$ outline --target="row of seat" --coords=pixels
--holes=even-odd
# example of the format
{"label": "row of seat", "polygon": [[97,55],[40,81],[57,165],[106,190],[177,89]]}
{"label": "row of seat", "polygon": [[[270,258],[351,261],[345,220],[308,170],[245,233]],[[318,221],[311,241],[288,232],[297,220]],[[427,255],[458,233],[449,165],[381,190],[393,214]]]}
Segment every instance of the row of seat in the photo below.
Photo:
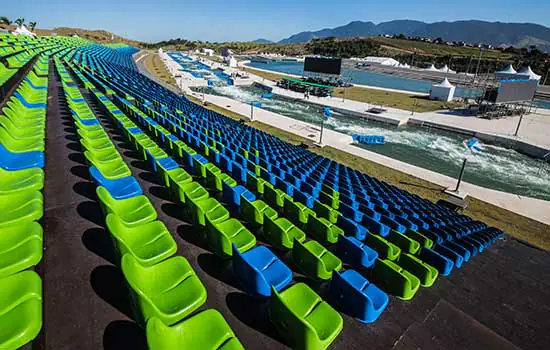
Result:
{"label": "row of seat", "polygon": [[[266,247],[258,247],[241,255],[235,247],[233,254],[233,266],[235,274],[244,286],[245,290],[251,294],[267,296],[271,294],[269,288],[273,285],[275,292],[285,286],[291,277],[290,273],[283,273],[286,268]],[[217,182],[209,179],[217,179],[216,175],[209,178],[209,174],[215,174],[222,178],[223,188],[229,183],[234,185],[235,181],[225,174],[220,174],[219,169],[214,173],[215,166],[208,167],[209,162],[201,169],[207,169],[203,173],[198,166],[204,163],[196,162],[197,168],[196,172],[198,176],[202,176],[211,189],[215,191],[222,191],[222,187]],[[259,202],[263,204],[255,206],[256,212],[250,215],[246,215],[246,208],[244,204],[240,209],[244,219],[253,225],[262,223],[261,219],[267,220],[270,216],[265,214],[265,210],[261,212],[259,208],[266,208],[270,211],[268,206],[259,199],[251,203]],[[362,284],[361,288],[368,289],[368,294],[374,294],[376,290],[383,301],[374,300],[374,304],[383,304],[375,311],[381,312],[387,303],[387,296],[373,285],[368,288]],[[373,300],[367,299],[364,304],[370,304],[362,308],[360,316],[367,322],[372,322],[377,317],[371,312],[365,318],[366,309],[373,310]],[[158,131],[158,135],[164,135],[166,142],[165,146],[169,149],[168,140],[174,143],[175,137],[166,130],[157,125],[147,131]],[[352,276],[356,277],[360,275],[352,269],[342,275],[341,281],[347,281],[343,284],[347,285]],[[300,250],[296,249],[295,262],[307,270],[307,263],[300,263],[303,259],[299,256],[309,254],[306,248],[306,253],[300,253]],[[142,115],[139,111],[135,113],[135,107],[123,104],[127,111],[134,111],[133,115]],[[243,191],[238,197],[242,203],[250,203]],[[325,262],[331,253],[325,250]],[[337,288],[335,283],[336,294],[340,295],[341,288]],[[310,241],[318,248],[323,248],[314,241]],[[297,229],[305,239],[305,235],[301,230]],[[177,140],[175,145],[181,145],[181,141]],[[333,256],[334,260],[341,266],[340,262]],[[292,225],[287,219],[280,218],[288,223]],[[185,152],[183,150],[174,154]],[[276,281],[273,277],[279,277]],[[321,330],[315,330],[321,333]]]}
{"label": "row of seat", "polygon": [[[256,296],[271,296],[275,298],[284,298],[287,292],[286,290],[279,294],[278,292],[287,285],[292,277],[290,270],[266,247],[259,247],[253,248],[243,253],[241,249],[237,249],[238,238],[230,237],[233,241],[233,250],[229,244],[229,251],[219,254],[225,257],[229,255],[233,257],[233,268],[237,277],[248,292]],[[111,106],[106,109],[116,122],[124,131],[129,141],[138,144],[139,140],[135,139],[135,135],[142,135],[134,126],[130,127],[123,122],[124,117],[119,113],[113,113],[115,109]],[[156,170],[159,174],[161,181],[168,187],[170,182],[177,183],[173,180],[167,180],[173,177],[172,172],[183,172],[184,170],[180,168],[168,170],[165,167],[167,156],[163,154],[162,158],[154,160],[157,164]],[[305,285],[297,285],[289,288],[289,295],[292,295],[292,290],[298,289],[311,291],[300,300],[292,299],[297,304],[310,303],[314,306],[321,303],[320,297]],[[202,172],[203,168],[196,167],[191,171],[204,181],[205,185],[210,184],[209,189],[220,192],[222,188],[217,181],[207,181],[206,172]],[[314,312],[309,322],[315,319],[329,316],[331,314],[338,314],[323,301],[323,306],[318,307],[318,311]],[[225,220],[224,227],[233,228],[237,236],[244,231],[247,235],[252,236],[250,232],[234,219]],[[216,218],[210,212],[206,212],[204,225],[208,225]],[[341,331],[341,318],[337,317],[340,321],[335,324],[334,337]],[[142,113],[129,105],[122,105],[128,110],[138,114]],[[333,338],[327,339],[321,339],[322,335],[318,338],[329,345]],[[186,147],[181,141],[176,141],[176,147]],[[194,219],[195,225],[203,225],[202,221]],[[315,329],[316,335],[324,333],[322,329]],[[170,134],[165,131],[164,135],[174,141]],[[290,316],[286,315],[280,322],[284,323]],[[188,193],[183,189],[179,189],[178,193]],[[305,322],[300,329],[308,329],[303,325],[310,325]],[[185,178],[190,180],[190,176],[186,174]],[[270,292],[274,285],[274,294]],[[109,104],[109,101],[104,100],[105,104]],[[183,200],[189,202],[189,197]],[[153,166],[151,171],[156,171]],[[160,128],[155,130],[162,132]],[[206,191],[200,191],[206,195]],[[293,328],[292,333],[297,332]],[[234,184],[234,180],[229,182]],[[211,245],[214,249],[216,245]],[[286,313],[291,312],[287,309]],[[207,227],[207,236],[209,230]],[[297,334],[295,337],[300,338]]]}
{"label": "row of seat", "polygon": [[[220,314],[214,310],[207,310],[188,317],[206,302],[206,290],[187,260],[180,256],[174,256],[177,248],[175,242],[162,222],[157,220],[157,213],[149,200],[138,191],[134,191],[123,198],[117,199],[111,194],[108,187],[104,187],[99,183],[97,190],[98,198],[106,215],[106,224],[113,237],[123,273],[130,288],[138,322],[146,326],[148,343],[151,349],[167,349],[176,346],[184,348],[201,348],[204,344],[221,345],[228,349],[241,349],[242,346]],[[90,164],[90,174],[97,181],[92,169],[95,168],[107,182],[131,177],[129,170],[112,142],[82,96],[78,87],[70,78],[64,67],[59,62],[56,67],[62,73],[67,102],[73,113],[75,124],[87,160]],[[95,95],[99,100],[104,95]],[[184,336],[176,337],[179,333]],[[203,330],[210,327],[208,331]]]}
{"label": "row of seat", "polygon": [[41,261],[43,254],[43,230],[38,221],[43,215],[43,201],[44,173],[42,169],[44,165],[44,148],[48,76],[48,57],[42,54],[37,60],[31,70],[19,84],[12,96],[10,96],[0,115],[0,206],[2,210],[0,214],[0,327],[0,349],[17,349],[32,341],[38,334],[42,326],[42,280],[32,269]]}
{"label": "row of seat", "polygon": [[[94,67],[94,71],[83,70],[83,74],[99,85],[100,89],[108,88],[124,97],[114,102],[121,101],[120,108],[134,104],[147,114],[141,116],[144,121],[143,128],[170,149],[178,142],[187,141],[173,156],[201,178],[210,190],[220,191],[226,203],[236,204],[241,215],[247,222],[261,226],[265,229],[266,223],[278,220],[272,213],[282,214],[293,229],[322,235],[315,237],[327,245],[336,243],[341,255],[354,256],[352,260],[362,262],[375,261],[372,278],[392,291],[395,285],[403,287],[403,291],[392,292],[406,299],[421,283],[427,286],[432,284],[439,271],[419,258],[430,259],[435,266],[443,256],[435,250],[445,251],[443,242],[475,234],[484,229],[468,218],[459,216],[434,205],[370,179],[366,179],[332,162],[314,157],[280,143],[260,134],[263,144],[256,139],[256,144],[248,149],[232,144],[235,140],[223,139],[222,135],[236,135],[235,139],[242,138],[241,129],[218,115],[213,125],[204,121],[212,119],[208,112],[197,115],[187,109],[185,113],[163,104],[147,95],[145,88],[140,88],[140,79],[128,79],[134,74],[128,70],[108,65],[88,54],[87,62]],[[375,219],[383,219],[394,227],[383,234],[373,235],[356,220],[357,214],[353,209],[363,203],[365,211],[375,207],[377,211],[369,212]],[[312,167],[323,169],[322,173],[292,171],[298,162],[307,163]],[[372,254],[356,254],[361,249],[369,249],[370,244],[383,259],[376,260]],[[317,184],[307,183],[304,178],[307,174],[317,178]],[[321,226],[314,220],[309,224],[309,217],[319,217],[326,220]],[[241,189],[246,186],[250,188],[256,197],[252,198]],[[352,181],[364,181],[368,182],[368,187],[355,186]],[[294,239],[280,239],[281,243],[294,246]],[[250,141],[250,136],[259,137],[254,133],[247,133],[242,139]],[[381,192],[388,193],[383,199],[374,195]],[[283,158],[285,154],[294,153],[294,159]],[[353,280],[355,275],[344,271],[349,280]],[[259,187],[265,192],[267,183],[267,195],[257,193]],[[348,206],[353,210],[339,210],[343,204]],[[288,161],[286,169],[281,172],[281,164]],[[407,283],[397,282],[403,275]],[[415,274],[404,275],[408,270],[414,270]],[[353,232],[352,237],[341,236],[349,232]],[[277,154],[269,159],[268,151]],[[336,228],[332,230],[321,230],[317,228]],[[427,228],[441,230],[434,233]],[[142,130],[128,131],[140,134]],[[125,112],[131,115],[130,106]],[[436,215],[425,214],[432,210]],[[123,78],[118,82],[118,76],[122,74]],[[131,94],[135,100],[129,103]],[[163,131],[159,124],[167,126]],[[308,191],[306,196],[300,191]],[[401,277],[391,279],[386,276]],[[308,224],[315,227],[308,229]]]}

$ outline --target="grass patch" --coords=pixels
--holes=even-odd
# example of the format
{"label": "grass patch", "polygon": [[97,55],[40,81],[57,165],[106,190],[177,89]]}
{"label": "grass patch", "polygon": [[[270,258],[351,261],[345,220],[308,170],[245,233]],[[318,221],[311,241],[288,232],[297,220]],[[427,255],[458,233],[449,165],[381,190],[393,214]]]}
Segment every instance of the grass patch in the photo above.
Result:
{"label": "grass patch", "polygon": [[345,89],[345,96],[344,93],[344,88],[336,88],[333,95],[338,98],[343,97],[346,99],[367,103],[395,108],[405,110],[412,111],[413,106],[416,102],[415,108],[414,106],[415,111],[420,113],[425,112],[453,108],[461,105],[461,103],[455,102],[450,103],[448,102],[436,101],[430,100],[424,96],[412,95],[408,94],[367,88],[363,87],[353,86],[353,87]]}
{"label": "grass patch", "polygon": [[[479,54],[479,48],[472,47],[449,46],[445,45],[418,41],[380,37],[373,37],[372,40],[381,44],[381,45],[385,45],[409,52],[417,52],[437,56],[462,56],[466,57],[471,56],[477,57]],[[485,58],[501,59],[513,57],[513,55],[502,52],[498,50],[494,50],[484,49],[483,56]]]}
{"label": "grass patch", "polygon": [[147,55],[144,59],[144,64],[146,68],[149,72],[155,76],[160,80],[167,84],[177,88],[175,80],[166,67],[160,58],[157,53],[152,53]]}
{"label": "grass patch", "polygon": [[[416,101],[415,111],[420,113],[425,112],[451,108],[460,106],[462,103],[455,102],[451,103],[438,101],[433,101],[421,96],[402,93],[362,87],[356,86],[345,89],[345,96],[344,95],[344,88],[335,88],[333,96],[339,98],[345,97],[345,99],[377,105],[412,111],[413,105]],[[293,78],[291,76],[280,73],[267,72],[247,67],[245,70],[260,77],[273,81],[278,81],[284,77]]]}

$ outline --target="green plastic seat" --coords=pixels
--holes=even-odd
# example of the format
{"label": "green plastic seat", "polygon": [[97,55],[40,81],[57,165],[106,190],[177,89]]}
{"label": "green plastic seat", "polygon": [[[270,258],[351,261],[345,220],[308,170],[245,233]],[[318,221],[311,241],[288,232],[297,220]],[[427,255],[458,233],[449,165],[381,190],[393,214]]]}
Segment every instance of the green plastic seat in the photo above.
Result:
{"label": "green plastic seat", "polygon": [[122,258],[122,270],[126,280],[131,288],[134,304],[137,308],[138,320],[145,325],[150,318],[156,317],[168,325],[175,324],[189,315],[205,303],[207,296],[207,291],[187,260],[181,256],[175,256],[151,266],[144,266],[130,254],[125,254]]}
{"label": "green plastic seat", "polygon": [[216,173],[211,172],[207,167],[206,175],[207,173],[206,180],[207,186],[212,189],[218,192],[221,192],[223,188],[223,182],[227,183],[229,186],[234,187],[238,185],[237,181],[233,179],[229,174],[220,172]]}
{"label": "green plastic seat", "polygon": [[169,187],[169,189],[175,193],[177,192],[177,184],[185,184],[189,183],[193,181],[193,177],[189,174],[182,168],[177,168],[164,172],[164,176],[165,186]]}
{"label": "green plastic seat", "polygon": [[339,192],[333,192],[330,194],[322,191],[320,192],[319,193],[319,201],[324,204],[334,209],[338,209],[340,201],[339,200]]}
{"label": "green plastic seat", "polygon": [[383,259],[396,260],[401,253],[401,249],[399,247],[380,236],[373,234],[366,233],[365,242],[368,246],[372,248],[378,252],[380,258]]}
{"label": "green plastic seat", "polygon": [[315,202],[314,206],[314,210],[319,218],[320,217],[321,217],[326,219],[332,223],[334,224],[337,223],[340,213],[335,209],[325,204],[319,202]]}
{"label": "green plastic seat", "polygon": [[292,198],[283,191],[279,189],[275,189],[268,181],[264,185],[264,199],[271,207],[278,208],[283,208],[285,202],[285,198],[292,200]]}
{"label": "green plastic seat", "polygon": [[114,161],[121,160],[122,162],[122,158],[119,153],[111,149],[107,149],[100,151],[90,151],[86,150],[84,153],[86,160],[89,165],[103,164],[110,163]]}
{"label": "green plastic seat", "polygon": [[134,227],[130,227],[124,224],[124,222],[119,216],[112,214],[108,214],[106,220],[106,225],[114,239],[120,255],[131,254],[144,266],[151,266],[175,254],[177,250],[177,245],[170,233],[162,222],[158,221],[154,221]]}
{"label": "green plastic seat", "polygon": [[241,196],[241,201],[240,212],[243,219],[252,225],[256,226],[260,226],[264,224],[264,217],[268,217],[274,220],[278,217],[277,211],[270,207],[268,204],[261,200],[250,201],[243,196]]}
{"label": "green plastic seat", "polygon": [[26,221],[37,221],[43,216],[43,196],[41,192],[34,190],[27,190],[0,196],[0,208],[3,208],[0,212],[0,228],[5,227],[18,225]]}
{"label": "green plastic seat", "polygon": [[377,259],[371,277],[374,283],[386,292],[394,295],[403,300],[409,300],[413,298],[420,286],[420,281],[417,277],[394,262],[386,259]]}
{"label": "green plastic seat", "polygon": [[236,219],[232,218],[228,220],[213,222],[207,218],[206,223],[206,236],[208,244],[215,254],[223,258],[227,258],[232,256],[232,244],[235,244],[238,250],[242,253],[254,247],[256,243],[256,237],[240,222]]}
{"label": "green plastic seat", "polygon": [[183,183],[172,182],[175,186],[170,188],[177,200],[185,204],[188,204],[188,201],[194,201],[203,200],[209,198],[209,192],[202,186],[196,181],[191,182]]}
{"label": "green plastic seat", "polygon": [[264,193],[264,188],[267,181],[259,177],[253,175],[249,173],[247,173],[247,179],[246,188],[252,192],[261,195],[265,194]]}
{"label": "green plastic seat", "polygon": [[414,254],[418,252],[421,246],[420,243],[394,230],[391,230],[387,239],[389,241],[399,247],[403,253],[404,252]]}
{"label": "green plastic seat", "polygon": [[159,318],[155,317],[150,318],[146,326],[147,342],[150,350],[196,349],[207,350],[244,350],[243,346],[235,335],[232,330],[223,317],[217,310],[212,309],[208,309],[190,317],[172,326],[166,326]]}
{"label": "green plastic seat", "polygon": [[0,280],[0,349],[19,349],[36,338],[42,327],[42,282],[39,276],[33,271],[23,271],[1,279]]}
{"label": "green plastic seat", "polygon": [[192,200],[189,196],[186,200],[186,202],[189,206],[191,213],[191,218],[193,223],[197,225],[204,226],[206,225],[206,216],[212,223],[220,222],[228,219],[230,215],[228,211],[223,206],[219,201],[214,198],[210,197],[205,199],[197,200]]}
{"label": "green plastic seat", "polygon": [[343,329],[343,320],[340,314],[327,303],[322,300],[320,296],[304,283],[298,283],[279,293],[273,287],[269,302],[268,312],[270,320],[278,332],[288,343],[292,348],[300,350],[308,350],[327,349]]}
{"label": "green plastic seat", "polygon": [[4,128],[0,127],[0,143],[8,150],[13,153],[22,153],[34,151],[39,151],[44,152],[45,142],[43,137],[34,137],[19,139],[8,133]]}
{"label": "green plastic seat", "polygon": [[110,140],[104,139],[96,139],[98,140],[84,138],[82,140],[81,138],[81,143],[84,148],[91,151],[111,150],[115,152],[116,152],[116,148],[115,147]]}
{"label": "green plastic seat", "polygon": [[315,239],[323,243],[327,244],[333,244],[337,242],[340,235],[344,235],[344,231],[340,228],[326,219],[324,218],[319,218],[314,216],[310,216],[308,220],[307,227],[306,231]]}
{"label": "green plastic seat", "polygon": [[45,131],[43,127],[37,126],[23,128],[19,127],[13,123],[10,119],[0,116],[0,128],[4,129],[11,137],[17,140],[43,140],[45,136]]}
{"label": "green plastic seat", "polygon": [[423,287],[431,287],[435,282],[438,276],[438,270],[434,267],[421,260],[415,256],[405,253],[401,253],[398,264],[400,266],[414,275],[419,279],[420,283]]}
{"label": "green plastic seat", "polygon": [[43,252],[43,231],[41,226],[35,221],[28,221],[17,225],[8,227],[0,228],[0,279],[37,265],[41,261]]}
{"label": "green plastic seat", "polygon": [[143,195],[131,197],[126,199],[118,200],[112,197],[108,190],[102,186],[97,186],[96,192],[105,215],[114,214],[120,218],[126,226],[134,227],[157,220],[157,212],[147,197]]}
{"label": "green plastic seat", "polygon": [[44,171],[39,168],[32,168],[14,171],[8,171],[0,168],[0,195],[5,195],[28,190],[40,191],[44,185]]}
{"label": "green plastic seat", "polygon": [[410,230],[406,232],[406,236],[407,236],[421,244],[420,245],[422,246],[420,247],[431,248],[434,246],[434,242],[430,239],[424,235],[416,231],[412,231]]}
{"label": "green plastic seat", "polygon": [[118,179],[127,177],[132,176],[131,170],[129,168],[122,158],[107,162],[94,164],[104,177],[110,180]]}
{"label": "green plastic seat", "polygon": [[314,212],[302,203],[296,202],[290,197],[284,197],[284,207],[283,209],[285,217],[289,218],[289,220],[297,224],[306,225],[308,222],[310,215],[315,216]]}
{"label": "green plastic seat", "polygon": [[285,218],[278,218],[272,219],[269,217],[264,217],[263,235],[269,243],[275,247],[282,250],[289,250],[293,248],[295,239],[300,242],[304,242],[306,238],[306,234],[299,228],[287,219]]}
{"label": "green plastic seat", "polygon": [[342,263],[340,259],[317,242],[313,240],[303,243],[295,240],[292,252],[292,258],[297,267],[306,275],[310,277],[322,280],[329,280],[332,276],[333,271],[340,271],[342,267]]}

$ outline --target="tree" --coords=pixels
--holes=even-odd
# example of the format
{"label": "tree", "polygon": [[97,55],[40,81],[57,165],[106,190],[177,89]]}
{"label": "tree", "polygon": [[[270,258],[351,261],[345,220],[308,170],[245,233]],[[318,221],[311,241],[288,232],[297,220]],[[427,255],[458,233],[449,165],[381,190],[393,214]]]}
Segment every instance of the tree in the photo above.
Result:
{"label": "tree", "polygon": [[28,25],[29,29],[31,32],[34,31],[35,28],[37,24],[37,22],[29,22]]}
{"label": "tree", "polygon": [[0,26],[3,28],[5,28],[5,26],[8,26],[12,24],[12,21],[8,19],[10,18],[4,16],[0,16]]}
{"label": "tree", "polygon": [[23,18],[18,18],[15,20],[15,24],[19,27],[20,27],[25,23],[25,19]]}

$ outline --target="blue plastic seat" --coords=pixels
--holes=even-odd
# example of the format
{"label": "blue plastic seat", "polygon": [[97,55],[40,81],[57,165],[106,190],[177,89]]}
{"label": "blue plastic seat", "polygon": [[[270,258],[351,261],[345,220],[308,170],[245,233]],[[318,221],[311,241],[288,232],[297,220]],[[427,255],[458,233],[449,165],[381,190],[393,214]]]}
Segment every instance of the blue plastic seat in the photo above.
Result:
{"label": "blue plastic seat", "polygon": [[460,254],[449,248],[443,245],[436,245],[433,249],[440,254],[445,257],[453,261],[455,267],[460,269],[464,261],[464,259],[461,254]]}
{"label": "blue plastic seat", "polygon": [[359,321],[363,323],[371,323],[377,320],[378,318],[386,308],[389,302],[389,298],[387,294],[356,271],[354,270],[347,270],[342,273],[338,272],[334,273],[330,284],[330,292],[342,308],[344,312],[354,317]]}
{"label": "blue plastic seat", "polygon": [[285,288],[292,280],[292,272],[277,256],[264,246],[259,246],[241,254],[233,243],[233,270],[236,277],[240,282],[247,293],[254,296],[267,297],[271,295],[271,286],[273,286],[278,292]]}
{"label": "blue plastic seat", "polygon": [[350,265],[356,268],[368,268],[373,265],[378,257],[378,253],[368,246],[353,237],[348,237],[342,236],[338,241],[336,249],[336,254],[342,261],[342,262]]}
{"label": "blue plastic seat", "polygon": [[435,267],[442,276],[449,276],[454,266],[454,262],[450,259],[449,259],[437,252],[431,249],[423,247],[420,252],[419,258],[426,263]]}
{"label": "blue plastic seat", "polygon": [[387,237],[389,235],[390,231],[390,227],[386,225],[375,220],[367,215],[364,215],[361,222],[371,233],[377,234],[383,237]]}
{"label": "blue plastic seat", "polygon": [[5,170],[11,171],[27,169],[32,168],[44,168],[44,153],[40,151],[33,151],[21,153],[13,153],[9,151],[0,143],[0,167]]}
{"label": "blue plastic seat", "polygon": [[256,200],[256,196],[250,191],[245,187],[241,185],[234,186],[230,186],[225,180],[222,184],[222,197],[224,202],[231,206],[236,207],[240,207],[241,203],[241,196],[243,196],[248,200],[252,202]]}
{"label": "blue plastic seat", "polygon": [[361,241],[364,240],[366,235],[368,231],[365,227],[351,219],[340,215],[338,218],[337,224],[340,228],[344,230],[344,234],[347,236],[352,236]]}
{"label": "blue plastic seat", "polygon": [[118,179],[112,180],[106,179],[96,167],[92,166],[89,170],[91,176],[95,183],[99,186],[103,186],[108,190],[112,197],[118,200],[132,197],[140,195],[143,193],[141,188],[139,184],[136,179],[132,176],[125,177]]}

